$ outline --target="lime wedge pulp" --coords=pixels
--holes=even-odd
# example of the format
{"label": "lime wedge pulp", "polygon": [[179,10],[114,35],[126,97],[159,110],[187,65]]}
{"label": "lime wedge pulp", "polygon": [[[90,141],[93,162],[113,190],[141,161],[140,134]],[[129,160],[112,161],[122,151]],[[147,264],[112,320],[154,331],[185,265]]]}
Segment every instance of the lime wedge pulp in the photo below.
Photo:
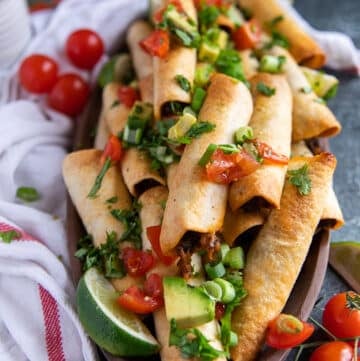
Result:
{"label": "lime wedge pulp", "polygon": [[77,307],[80,320],[85,330],[95,343],[112,354],[118,356],[147,356],[158,352],[159,346],[156,340],[142,322],[136,315],[121,308],[116,300],[118,295],[109,281],[95,268],[90,268],[84,275],[79,282],[77,290]]}
{"label": "lime wedge pulp", "polygon": [[360,293],[360,242],[350,241],[344,242],[337,242],[331,243],[330,250],[330,254],[329,261],[331,265],[348,283],[357,293]]}

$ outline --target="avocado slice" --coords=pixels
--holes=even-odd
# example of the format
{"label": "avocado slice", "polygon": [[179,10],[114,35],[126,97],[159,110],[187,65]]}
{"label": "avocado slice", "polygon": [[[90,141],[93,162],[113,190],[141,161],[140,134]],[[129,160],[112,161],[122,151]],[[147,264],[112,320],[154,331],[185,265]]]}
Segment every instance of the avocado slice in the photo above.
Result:
{"label": "avocado slice", "polygon": [[186,15],[180,14],[175,8],[168,11],[167,10],[166,16],[167,20],[171,22],[173,26],[187,33],[191,34],[197,31],[196,27],[192,24],[189,21],[189,19]]}
{"label": "avocado slice", "polygon": [[208,296],[204,291],[199,288],[187,285],[184,279],[179,277],[164,277],[163,281],[165,306],[166,314],[168,320],[175,319],[175,320],[180,328],[187,328],[199,326],[214,319],[215,315],[215,301]]}
{"label": "avocado slice", "polygon": [[203,41],[200,45],[199,52],[199,60],[211,63],[214,63],[218,57],[218,56],[220,52],[220,48],[216,45],[211,44],[207,42]]}

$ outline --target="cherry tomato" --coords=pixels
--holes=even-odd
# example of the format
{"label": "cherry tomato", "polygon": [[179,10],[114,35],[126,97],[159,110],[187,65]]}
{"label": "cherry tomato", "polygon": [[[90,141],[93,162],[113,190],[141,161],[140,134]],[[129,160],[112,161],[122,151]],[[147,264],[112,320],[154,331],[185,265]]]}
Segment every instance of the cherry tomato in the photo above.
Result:
{"label": "cherry tomato", "polygon": [[146,233],[149,240],[152,246],[152,248],[155,253],[161,262],[166,265],[170,265],[175,261],[177,257],[175,256],[169,255],[164,255],[161,249],[160,243],[160,239],[161,227],[160,225],[156,226],[151,226],[146,228]]}
{"label": "cherry tomato", "polygon": [[81,77],[76,74],[68,73],[60,76],[58,80],[52,89],[49,95],[48,100],[49,105],[54,109],[70,116],[75,116],[81,113],[87,101],[89,93],[89,86]]}
{"label": "cherry tomato", "polygon": [[148,276],[144,284],[144,293],[150,297],[163,299],[163,281],[161,276],[156,273],[152,273],[152,274]]}
{"label": "cherry tomato", "polygon": [[261,28],[258,22],[254,18],[239,27],[232,33],[232,38],[235,44],[236,49],[239,50],[252,49],[256,47],[261,40],[262,32]]}
{"label": "cherry tomato", "polygon": [[169,33],[164,30],[159,29],[153,31],[149,36],[144,39],[139,43],[143,50],[150,54],[150,55],[155,56],[162,58],[166,57],[169,51],[170,46],[170,42]]}
{"label": "cherry tomato", "polygon": [[130,311],[140,314],[145,314],[150,313],[158,309],[163,306],[163,301],[161,298],[151,297],[145,294],[145,292],[136,286],[131,286],[117,299],[118,303],[124,308]]}
{"label": "cherry tomato", "polygon": [[344,342],[340,341],[333,341],[324,344],[317,348],[312,354],[309,361],[353,361],[353,348],[348,344]]}
{"label": "cherry tomato", "polygon": [[39,54],[34,54],[25,58],[22,62],[20,66],[19,72],[19,76],[20,82],[23,87],[30,92],[39,94],[44,93],[48,93],[52,89],[55,84],[57,80],[58,74],[58,65],[54,60],[47,56]]}
{"label": "cherry tomato", "polygon": [[84,69],[91,70],[100,59],[104,52],[104,45],[102,40],[100,36],[95,32],[89,29],[80,29],[72,33],[71,33],[67,40],[66,45],[66,52],[71,62],[79,68]]}
{"label": "cherry tomato", "polygon": [[297,346],[310,337],[314,331],[314,327],[311,323],[304,322],[291,315],[281,314],[269,323],[266,335],[266,343],[271,347],[278,349],[285,349]]}
{"label": "cherry tomato", "polygon": [[265,164],[275,164],[284,165],[288,164],[289,160],[285,155],[277,154],[270,146],[263,142],[257,141],[259,140],[254,140],[253,143],[258,151],[259,155],[263,160],[264,165]]}
{"label": "cherry tomato", "polygon": [[241,149],[238,153],[226,154],[220,149],[217,149],[212,155],[209,162],[206,166],[206,174],[208,180],[217,183],[224,184],[228,184],[234,181],[236,181],[245,176],[248,175],[258,169],[260,165],[257,161],[246,152]]}
{"label": "cherry tomato", "polygon": [[119,90],[118,91],[118,97],[121,103],[123,103],[126,107],[131,108],[134,104],[136,100],[140,100],[140,96],[137,90],[130,86],[120,86]]}
{"label": "cherry tomato", "polygon": [[120,142],[119,138],[112,134],[109,138],[107,143],[105,147],[101,158],[101,162],[102,164],[105,162],[106,158],[110,157],[112,162],[115,163],[119,162],[121,159],[123,154],[123,150],[121,142]]}
{"label": "cherry tomato", "polygon": [[155,260],[153,256],[150,252],[146,252],[130,247],[125,247],[122,251],[122,255],[124,263],[125,268],[128,274],[135,277],[142,276],[146,274],[155,264]]}
{"label": "cherry tomato", "polygon": [[360,295],[353,292],[343,292],[345,293],[340,293],[332,297],[326,304],[323,314],[323,325],[338,338],[351,338],[360,336]]}

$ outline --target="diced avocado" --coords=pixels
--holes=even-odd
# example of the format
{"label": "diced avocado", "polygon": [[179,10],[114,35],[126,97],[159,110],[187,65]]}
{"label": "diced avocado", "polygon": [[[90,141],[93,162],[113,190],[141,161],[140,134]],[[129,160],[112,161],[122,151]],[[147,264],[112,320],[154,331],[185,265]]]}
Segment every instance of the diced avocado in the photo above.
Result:
{"label": "diced avocado", "polygon": [[187,112],[182,115],[174,126],[171,127],[168,132],[168,138],[175,141],[181,137],[185,136],[186,134],[190,129],[192,125],[196,123],[197,119],[196,118],[193,114]]}
{"label": "diced avocado", "polygon": [[218,57],[219,53],[220,53],[220,49],[217,45],[213,45],[207,42],[203,41],[200,46],[199,51],[199,60],[207,62],[214,63]]}
{"label": "diced avocado", "polygon": [[181,14],[174,8],[168,11],[167,10],[166,17],[168,21],[170,21],[173,26],[187,33],[191,34],[197,31],[196,27],[194,25],[189,22],[189,18],[185,15]]}
{"label": "diced avocado", "polygon": [[148,122],[152,120],[153,113],[153,109],[152,104],[139,101],[136,101],[133,106],[128,117],[128,120],[127,125],[128,125],[130,129],[137,129],[139,128],[144,129]]}
{"label": "diced avocado", "polygon": [[164,277],[163,281],[165,306],[166,314],[168,320],[175,319],[175,320],[180,328],[187,328],[199,326],[214,319],[215,315],[215,301],[210,298],[202,289],[187,285],[184,279],[179,277]]}
{"label": "diced avocado", "polygon": [[327,100],[335,96],[339,81],[335,76],[327,74],[321,71],[319,71],[305,67],[301,67],[302,71],[309,82],[312,88],[316,95]]}
{"label": "diced avocado", "polygon": [[219,30],[219,33],[217,38],[216,43],[219,47],[221,49],[225,49],[227,45],[228,40],[228,36],[229,37],[227,32],[223,30]]}

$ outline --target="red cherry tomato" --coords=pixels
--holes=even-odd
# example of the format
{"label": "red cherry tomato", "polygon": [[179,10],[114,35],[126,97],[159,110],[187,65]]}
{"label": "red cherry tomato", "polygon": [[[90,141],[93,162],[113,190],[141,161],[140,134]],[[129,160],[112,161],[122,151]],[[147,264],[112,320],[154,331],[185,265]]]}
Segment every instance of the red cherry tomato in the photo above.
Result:
{"label": "red cherry tomato", "polygon": [[67,40],[66,45],[66,52],[71,62],[79,68],[84,69],[91,70],[100,59],[104,52],[104,45],[102,40],[100,36],[95,32],[89,29],[80,29],[72,33],[71,33]]}
{"label": "red cherry tomato", "polygon": [[309,361],[353,361],[353,348],[348,344],[344,342],[340,341],[333,341],[324,344],[317,348],[312,354]]}
{"label": "red cherry tomato", "polygon": [[20,66],[19,72],[19,76],[20,82],[23,87],[30,92],[39,94],[44,93],[48,93],[52,89],[56,82],[58,75],[58,65],[54,60],[47,56],[39,54],[34,54],[25,58],[22,62]]}
{"label": "red cherry tomato", "polygon": [[150,252],[146,252],[130,247],[125,247],[122,251],[122,255],[125,268],[128,274],[135,277],[142,276],[146,274],[155,264],[155,260],[153,256]]}
{"label": "red cherry tomato", "polygon": [[338,338],[345,338],[360,337],[360,295],[353,292],[344,292],[336,295],[331,298],[326,305],[323,314],[323,325]]}
{"label": "red cherry tomato", "polygon": [[107,143],[104,149],[101,159],[101,163],[103,164],[108,156],[114,164],[121,160],[123,154],[123,150],[122,145],[119,139],[119,138],[112,134],[109,138]]}
{"label": "red cherry tomato", "polygon": [[300,344],[311,336],[314,331],[314,327],[311,323],[304,322],[291,315],[281,314],[269,323],[266,335],[266,344],[273,348],[280,349],[284,349],[294,347]]}
{"label": "red cherry tomato", "polygon": [[156,273],[152,273],[152,274],[148,276],[144,284],[144,293],[150,297],[163,299],[163,281],[161,276]]}
{"label": "red cherry tomato", "polygon": [[238,153],[226,154],[220,149],[217,149],[212,155],[209,162],[206,166],[206,171],[207,179],[212,182],[223,184],[228,184],[241,178],[255,171],[260,165],[257,161],[246,152],[241,150]]}
{"label": "red cherry tomato", "polygon": [[169,51],[170,45],[170,40],[169,33],[164,30],[159,29],[153,31],[149,36],[144,39],[139,43],[143,50],[150,54],[152,56],[156,56],[162,58],[166,57]]}
{"label": "red cherry tomato", "polygon": [[254,140],[253,143],[257,149],[259,156],[263,159],[263,163],[266,164],[275,164],[284,165],[288,164],[289,160],[285,155],[277,154],[270,146],[263,142],[257,141],[259,140]]}
{"label": "red cherry tomato", "polygon": [[155,253],[161,262],[166,265],[170,265],[175,261],[177,257],[175,256],[169,255],[164,255],[161,249],[160,243],[160,239],[161,227],[160,225],[156,226],[151,226],[146,228],[146,233],[149,240],[152,246],[152,248]]}
{"label": "red cherry tomato", "polygon": [[118,90],[118,97],[121,103],[123,103],[126,107],[131,108],[134,104],[136,100],[140,100],[140,96],[137,90],[130,86],[121,86]]}
{"label": "red cherry tomato", "polygon": [[87,101],[89,93],[89,86],[81,77],[76,74],[68,73],[60,76],[58,80],[52,89],[49,95],[48,102],[51,107],[56,110],[70,116],[75,116],[81,113]]}
{"label": "red cherry tomato", "polygon": [[262,32],[261,28],[258,22],[254,18],[239,27],[232,33],[232,38],[235,44],[236,49],[239,50],[252,49],[256,47],[261,40]]}
{"label": "red cherry tomato", "polygon": [[151,297],[145,294],[145,292],[136,286],[132,286],[126,290],[117,300],[120,305],[124,308],[130,311],[140,314],[145,314],[150,313],[158,309],[163,306],[163,301],[161,298],[157,298]]}

